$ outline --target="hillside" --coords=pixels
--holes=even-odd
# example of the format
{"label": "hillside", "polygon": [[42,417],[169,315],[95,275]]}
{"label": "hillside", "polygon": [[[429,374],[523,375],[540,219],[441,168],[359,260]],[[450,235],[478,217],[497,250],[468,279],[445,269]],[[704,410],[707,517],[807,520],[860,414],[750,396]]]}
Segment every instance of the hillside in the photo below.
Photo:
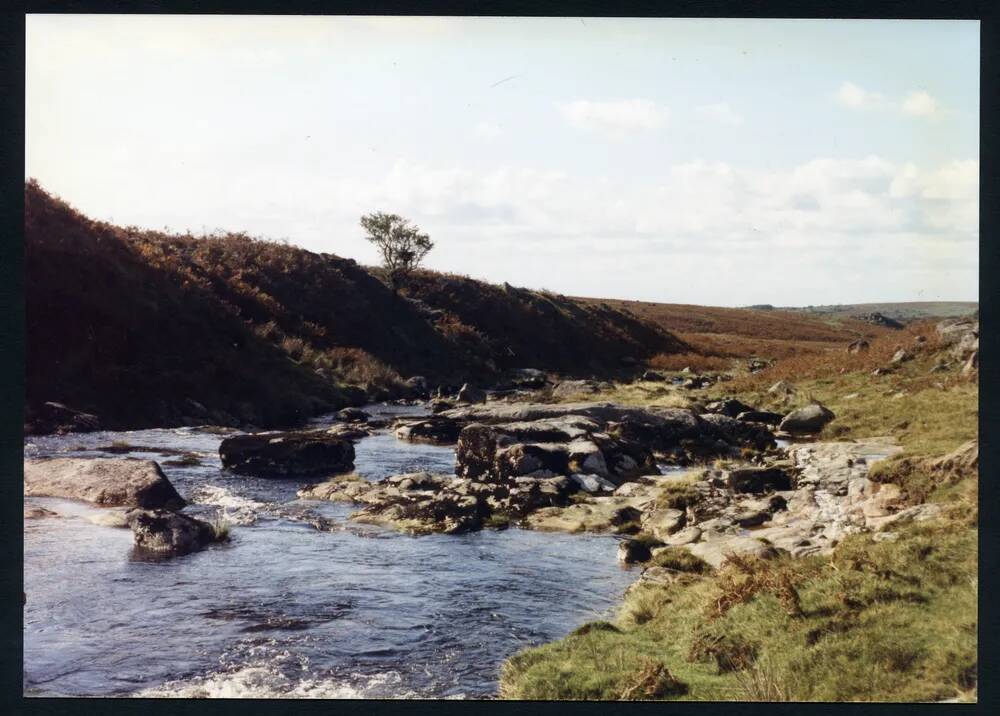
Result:
{"label": "hillside", "polygon": [[723,368],[734,358],[754,357],[776,359],[833,350],[842,351],[847,344],[861,337],[873,338],[884,333],[886,329],[847,317],[837,316],[822,316],[783,310],[764,310],[656,303],[643,301],[579,298],[583,305],[600,305],[629,314],[640,320],[652,323],[674,334],[688,346],[688,352],[679,352],[654,358],[650,364],[665,369],[679,369],[687,365],[697,368]]}
{"label": "hillside", "polygon": [[686,349],[670,332],[610,308],[581,305],[571,299],[422,271],[397,295],[357,262],[237,234],[207,236],[173,235],[92,221],[30,181],[25,187],[26,403],[29,412],[45,401],[58,401],[99,416],[106,426],[137,427],[206,422],[290,425],[321,411],[366,399],[402,394],[404,378],[422,374],[432,385],[496,381],[507,368],[532,367],[573,375],[615,376],[627,366],[656,354]]}

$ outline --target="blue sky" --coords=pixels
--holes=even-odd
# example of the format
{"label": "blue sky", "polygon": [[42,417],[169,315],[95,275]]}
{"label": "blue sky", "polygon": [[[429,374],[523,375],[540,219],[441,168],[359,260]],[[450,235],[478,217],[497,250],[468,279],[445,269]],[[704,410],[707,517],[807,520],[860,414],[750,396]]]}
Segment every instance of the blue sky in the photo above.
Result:
{"label": "blue sky", "polygon": [[432,268],[571,294],[719,305],[762,303],[785,305],[898,300],[975,300],[978,295],[978,148],[979,26],[965,21],[678,20],[93,16],[29,16],[27,37],[26,174],[94,217],[153,228],[242,230],[371,263],[377,261],[357,222],[362,213],[379,208],[409,216],[438,242],[427,263]]}

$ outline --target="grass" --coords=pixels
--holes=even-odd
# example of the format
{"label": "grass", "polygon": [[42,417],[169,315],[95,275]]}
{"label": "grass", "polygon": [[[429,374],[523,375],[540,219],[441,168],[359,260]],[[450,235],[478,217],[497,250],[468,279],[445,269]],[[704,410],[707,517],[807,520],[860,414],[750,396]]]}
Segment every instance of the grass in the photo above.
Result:
{"label": "grass", "polygon": [[[818,399],[838,416],[826,427],[822,439],[847,439],[892,435],[906,450],[899,456],[876,464],[871,479],[901,485],[909,504],[933,500],[946,508],[937,520],[894,527],[896,540],[876,542],[869,534],[852,535],[841,542],[831,556],[783,557],[768,561],[732,559],[718,572],[704,569],[683,549],[658,550],[651,564],[683,573],[670,584],[640,582],[629,590],[614,621],[595,628],[580,628],[562,640],[526,650],[508,660],[501,671],[500,696],[521,699],[620,699],[637,683],[650,683],[651,673],[667,673],[685,688],[650,698],[704,700],[777,701],[975,701],[977,692],[978,478],[975,470],[945,469],[935,459],[977,437],[978,387],[954,368],[944,372],[928,372],[941,356],[928,323],[886,337],[874,336],[869,354],[853,355],[842,350],[780,360],[772,368],[690,394],[701,401],[732,395],[758,407],[783,412]],[[683,508],[696,496],[689,483],[666,485],[657,506]],[[886,376],[871,376],[872,368],[887,364],[899,341],[906,341],[914,357]],[[797,392],[788,400],[766,392],[780,379],[793,383]],[[640,401],[642,389],[617,390]]]}
{"label": "grass", "polygon": [[[738,585],[749,576],[736,565],[726,566],[716,576],[683,580],[667,586],[643,584],[629,591],[618,618],[608,627],[580,629],[561,641],[524,651],[507,661],[502,671],[501,696],[524,699],[618,699],[652,663],[663,664],[673,677],[686,685],[687,692],[664,694],[657,698],[707,700],[935,701],[969,694],[976,684],[976,530],[947,522],[909,527],[896,542],[877,543],[862,534],[843,541],[831,558],[781,559],[753,565],[753,579],[765,587],[744,595]],[[796,590],[797,609],[781,597],[782,583]],[[733,593],[742,595],[720,613],[715,606]]]}

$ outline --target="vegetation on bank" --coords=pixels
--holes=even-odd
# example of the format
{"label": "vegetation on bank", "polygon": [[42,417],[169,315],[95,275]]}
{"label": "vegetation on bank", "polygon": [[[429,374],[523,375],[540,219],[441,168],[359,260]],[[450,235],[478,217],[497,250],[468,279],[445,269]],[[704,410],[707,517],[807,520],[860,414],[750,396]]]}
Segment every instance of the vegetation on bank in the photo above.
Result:
{"label": "vegetation on bank", "polygon": [[[939,367],[946,359],[929,322],[873,338],[868,353],[850,354],[843,343],[837,351],[777,361],[771,368],[693,392],[658,383],[616,387],[596,398],[626,397],[642,403],[641,392],[649,393],[647,403],[685,399],[702,401],[729,396],[782,413],[817,399],[838,415],[826,428],[822,439],[848,439],[892,435],[906,448],[901,455],[874,465],[871,479],[900,485],[907,503],[935,502],[943,505],[942,515],[933,520],[894,526],[889,534],[858,534],[844,539],[830,556],[732,560],[715,572],[673,549],[657,553],[649,566],[664,568],[673,580],[642,580],[628,591],[614,621],[582,626],[564,639],[521,652],[504,663],[500,688],[502,697],[522,699],[658,699],[804,701],[975,701],[977,678],[978,471],[972,462],[977,431],[978,395],[975,377],[963,376],[958,365]],[[872,375],[874,368],[886,368],[901,346],[909,355],[884,374]],[[794,387],[791,393],[769,390],[779,379]],[[684,501],[682,485],[663,499]]]}
{"label": "vegetation on bank", "polygon": [[656,353],[682,350],[685,346],[666,330],[613,309],[583,305],[569,298],[425,271],[412,272],[393,292],[382,270],[362,267],[354,261],[236,233],[195,236],[121,227],[87,218],[31,181],[25,190],[26,408],[53,400],[98,416],[106,427],[134,428],[192,423],[239,424],[280,427],[296,424],[317,413],[360,401],[405,396],[404,378],[424,375],[431,384],[492,383],[507,369],[529,367],[581,375],[616,375]]}

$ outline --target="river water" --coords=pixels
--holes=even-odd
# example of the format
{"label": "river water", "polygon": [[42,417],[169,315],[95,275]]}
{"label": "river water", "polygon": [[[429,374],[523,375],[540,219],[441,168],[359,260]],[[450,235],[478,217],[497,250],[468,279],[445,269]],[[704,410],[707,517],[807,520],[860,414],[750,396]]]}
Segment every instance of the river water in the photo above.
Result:
{"label": "river water", "polygon": [[[353,506],[296,499],[299,481],[244,478],[223,472],[217,455],[221,435],[193,428],[35,437],[25,439],[25,456],[109,456],[99,448],[122,442],[150,449],[128,455],[157,460],[180,493],[191,503],[185,512],[211,520],[221,515],[231,524],[231,542],[173,559],[151,560],[133,552],[131,531],[91,523],[101,508],[55,498],[30,498],[27,502],[55,511],[59,516],[24,521],[24,689],[27,696],[119,696],[384,698],[389,697],[477,698],[494,696],[501,662],[520,649],[562,637],[582,622],[607,616],[636,575],[615,562],[616,540],[608,536],[540,533],[517,529],[416,537],[347,521]],[[356,472],[372,480],[407,471],[454,472],[452,448],[404,443],[385,432],[356,444]],[[201,465],[167,465],[176,450],[198,454]],[[414,408],[369,406],[368,411],[387,414],[415,412]]]}

